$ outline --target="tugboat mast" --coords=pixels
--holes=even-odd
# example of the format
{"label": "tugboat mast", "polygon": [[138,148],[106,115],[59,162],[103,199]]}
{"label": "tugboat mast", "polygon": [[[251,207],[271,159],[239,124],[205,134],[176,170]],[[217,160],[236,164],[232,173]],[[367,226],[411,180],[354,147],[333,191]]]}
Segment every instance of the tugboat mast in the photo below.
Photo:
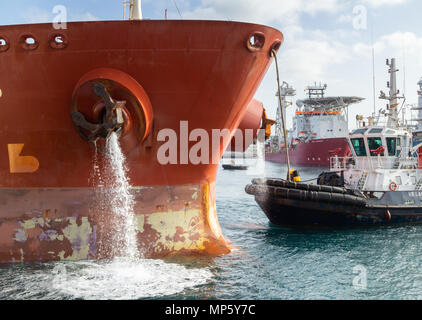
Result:
{"label": "tugboat mast", "polygon": [[391,128],[399,128],[398,105],[399,105],[398,100],[405,98],[399,96],[400,92],[397,88],[396,73],[400,70],[396,68],[396,62],[395,58],[392,58],[391,61],[387,59],[386,65],[390,67],[389,71],[390,75],[390,80],[387,84],[387,87],[390,89],[388,97],[382,90],[380,95],[380,99],[389,100],[388,111],[389,111],[388,115],[388,119],[387,126]]}
{"label": "tugboat mast", "polygon": [[421,78],[417,85],[418,85],[419,88],[418,93],[419,100],[418,101],[418,106],[412,108],[412,110],[417,110],[418,112],[417,118],[413,119],[418,122],[415,130],[414,132],[418,139],[422,134],[422,78]]}

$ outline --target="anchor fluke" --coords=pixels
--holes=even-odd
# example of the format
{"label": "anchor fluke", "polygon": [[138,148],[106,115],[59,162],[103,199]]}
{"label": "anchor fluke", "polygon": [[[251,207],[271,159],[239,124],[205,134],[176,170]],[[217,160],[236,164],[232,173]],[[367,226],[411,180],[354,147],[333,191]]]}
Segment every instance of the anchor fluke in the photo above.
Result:
{"label": "anchor fluke", "polygon": [[139,82],[129,75],[119,70],[107,68],[98,68],[90,71],[82,76],[75,85],[72,96],[70,115],[77,132],[83,140],[94,143],[99,142],[100,147],[107,138],[109,138],[114,131],[117,135],[123,151],[127,153],[143,144],[147,149],[151,146],[154,115],[151,102],[148,95]]}
{"label": "anchor fluke", "polygon": [[104,85],[98,81],[93,84],[93,90],[95,94],[103,100],[104,110],[99,120],[100,123],[90,123],[81,112],[72,112],[71,116],[74,124],[78,127],[79,131],[84,138],[90,142],[94,142],[101,138],[108,139],[113,132],[114,132],[120,135],[123,129],[125,120],[123,114],[123,109],[126,105],[126,101],[115,101],[111,96]]}

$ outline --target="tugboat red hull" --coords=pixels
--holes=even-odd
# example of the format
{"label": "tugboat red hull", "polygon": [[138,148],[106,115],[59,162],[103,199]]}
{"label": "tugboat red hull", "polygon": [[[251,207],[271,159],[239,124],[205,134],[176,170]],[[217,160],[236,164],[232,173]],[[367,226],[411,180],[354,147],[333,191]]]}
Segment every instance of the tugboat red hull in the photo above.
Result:
{"label": "tugboat red hull", "polygon": [[[244,116],[246,109],[271,62],[270,51],[281,46],[283,36],[279,31],[260,25],[226,22],[192,21],[147,21],[132,21],[68,23],[66,30],[54,30],[51,24],[43,24],[0,27],[0,39],[5,40],[0,48],[0,146],[3,150],[0,154],[0,262],[44,261],[48,260],[106,258],[110,257],[107,214],[100,210],[93,199],[97,190],[90,180],[93,168],[94,146],[81,138],[72,121],[71,112],[77,109],[94,123],[99,105],[89,90],[90,81],[98,81],[104,84],[116,99],[126,101],[128,122],[120,142],[127,159],[128,175],[134,188],[136,225],[139,251],[147,257],[158,257],[175,253],[191,254],[196,253],[220,254],[229,252],[230,247],[220,230],[215,207],[215,182],[218,165],[213,159],[223,153]],[[178,152],[184,142],[181,121],[187,121],[190,131],[201,128],[211,137],[213,129],[227,129],[232,134],[218,142],[219,150],[209,153],[209,162],[194,164],[179,151],[176,163],[164,165],[158,159],[158,151],[165,141],[157,141],[161,130],[172,130],[177,136]],[[195,141],[186,141],[187,151],[195,145]],[[255,44],[247,41],[255,36]]]}

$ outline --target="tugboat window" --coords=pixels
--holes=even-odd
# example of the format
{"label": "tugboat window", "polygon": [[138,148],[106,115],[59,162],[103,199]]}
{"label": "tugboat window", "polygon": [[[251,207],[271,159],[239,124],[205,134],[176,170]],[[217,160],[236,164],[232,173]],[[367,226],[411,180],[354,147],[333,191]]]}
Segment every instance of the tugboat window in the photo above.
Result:
{"label": "tugboat window", "polygon": [[368,129],[366,128],[362,128],[364,129],[358,129],[352,132],[354,133],[351,134],[364,134]]}
{"label": "tugboat window", "polygon": [[379,152],[379,151],[382,146],[382,140],[380,137],[377,137],[373,138],[368,138],[368,145],[370,152],[371,156],[377,156],[379,155],[384,156],[384,152]]}
{"label": "tugboat window", "polygon": [[367,156],[364,140],[363,138],[357,138],[355,139],[351,139],[352,144],[356,154],[359,157],[363,157]]}
{"label": "tugboat window", "polygon": [[396,156],[396,149],[397,149],[396,145],[397,139],[395,138],[386,138],[387,143],[388,155],[391,156]]}

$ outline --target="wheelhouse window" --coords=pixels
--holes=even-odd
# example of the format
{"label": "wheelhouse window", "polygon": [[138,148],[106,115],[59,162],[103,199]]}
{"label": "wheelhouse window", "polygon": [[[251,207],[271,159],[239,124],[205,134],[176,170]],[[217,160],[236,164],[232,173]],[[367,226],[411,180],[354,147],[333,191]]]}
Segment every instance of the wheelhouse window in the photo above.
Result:
{"label": "wheelhouse window", "polygon": [[396,138],[386,138],[388,153],[389,156],[396,156],[397,146],[398,139]]}
{"label": "wheelhouse window", "polygon": [[383,133],[381,132],[385,129],[381,128],[374,128],[370,130],[369,132],[370,134]]}
{"label": "wheelhouse window", "polygon": [[351,142],[355,152],[358,157],[363,157],[367,156],[364,140],[363,138],[354,138],[356,139],[351,139]]}
{"label": "wheelhouse window", "polygon": [[351,134],[364,134],[368,129],[366,128],[362,128],[364,129],[358,129],[352,132],[354,133]]}
{"label": "wheelhouse window", "polygon": [[367,138],[368,142],[368,146],[370,151],[371,156],[377,156],[379,155],[384,156],[382,141],[381,137],[370,137],[372,138]]}

